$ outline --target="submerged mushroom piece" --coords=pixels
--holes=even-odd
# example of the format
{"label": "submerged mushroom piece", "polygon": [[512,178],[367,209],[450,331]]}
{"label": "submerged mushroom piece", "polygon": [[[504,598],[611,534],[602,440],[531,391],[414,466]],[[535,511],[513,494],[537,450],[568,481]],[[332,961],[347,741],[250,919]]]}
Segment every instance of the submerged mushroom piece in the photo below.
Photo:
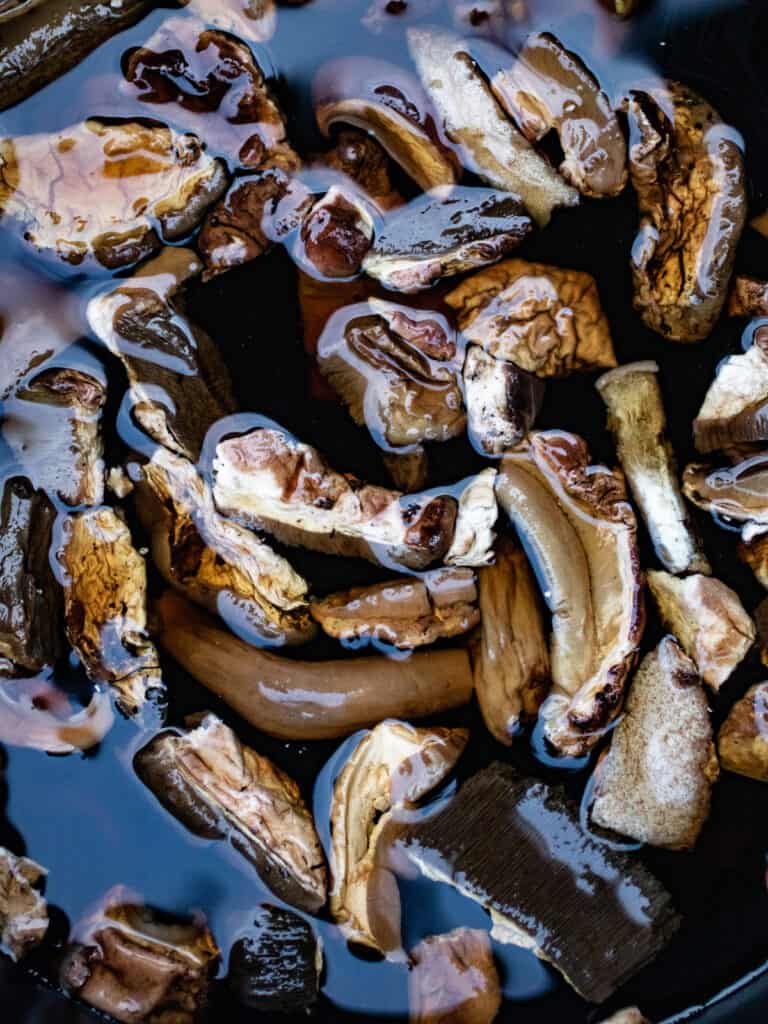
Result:
{"label": "submerged mushroom piece", "polygon": [[313,820],[296,783],[268,759],[242,743],[233,731],[211,712],[187,720],[191,728],[185,733],[161,732],[134,757],[134,769],[163,805],[195,834],[210,839],[226,839],[253,864],[265,883],[283,900],[310,912],[317,912],[326,902],[327,881],[325,861]]}
{"label": "submerged mushroom piece", "polygon": [[493,528],[498,518],[498,505],[495,493],[496,469],[488,467],[467,481],[460,494],[457,519],[453,540],[444,560],[446,565],[477,567],[491,564],[494,558],[493,546],[496,536]]}
{"label": "submerged mushroom piece", "polygon": [[409,993],[409,1018],[412,1024],[492,1024],[501,1006],[502,999],[500,984],[487,932],[478,929],[458,928],[449,933],[427,937],[410,952]]}
{"label": "submerged mushroom piece", "polygon": [[720,364],[716,377],[710,386],[693,424],[694,441],[698,450],[705,453],[742,444],[768,440],[768,338],[759,330],[753,334],[753,342],[745,353],[731,356]]}
{"label": "submerged mushroom piece", "polygon": [[738,275],[733,278],[728,303],[727,311],[730,316],[747,317],[768,317],[768,282],[744,275]]}
{"label": "submerged mushroom piece", "polygon": [[701,464],[690,464],[685,468],[683,476],[683,494],[700,508],[742,525],[742,536],[745,541],[749,541],[768,526],[768,457],[763,452],[729,467],[717,469]]}
{"label": "submerged mushroom piece", "polygon": [[694,664],[671,637],[665,637],[654,651],[645,657],[634,677],[625,706],[625,714],[612,733],[610,746],[600,761],[595,775],[594,798],[591,814],[597,824],[644,842],[674,850],[692,849],[709,813],[711,788],[719,774],[708,705]]}
{"label": "submerged mushroom piece", "polygon": [[275,32],[277,21],[277,13],[275,0],[178,0],[183,6],[188,6],[193,14],[227,33],[254,43],[262,43],[268,41]]}
{"label": "submerged mushroom piece", "polygon": [[634,304],[647,326],[669,339],[684,342],[696,342],[708,337],[725,302],[736,249],[745,222],[747,206],[742,148],[738,135],[722,121],[718,113],[689,87],[669,81],[656,95],[632,91],[627,102],[630,131],[630,175],[639,199],[640,227],[633,246],[631,263],[634,285]]}
{"label": "submerged mushroom piece", "polygon": [[43,896],[34,887],[48,872],[32,859],[16,855],[0,846],[0,950],[17,961],[43,941],[49,925],[47,904]]}
{"label": "submerged mushroom piece", "polygon": [[113,726],[115,718],[109,693],[105,688],[95,688],[86,707],[79,706],[64,689],[59,687],[44,673],[34,677],[3,679],[0,683],[0,742],[10,747],[14,746],[43,751],[49,754],[65,755],[87,750],[99,744]]}
{"label": "submerged mushroom piece", "polygon": [[390,175],[391,165],[385,150],[374,137],[356,129],[344,129],[334,136],[334,147],[318,156],[316,162],[318,166],[338,172],[356,183],[369,199],[373,201],[379,210],[386,211],[403,204],[403,199],[393,186]]}
{"label": "submerged mushroom piece", "polygon": [[768,782],[768,683],[763,682],[752,686],[742,698],[734,704],[718,735],[718,750],[722,768],[759,781]]}
{"label": "submerged mushroom piece", "polygon": [[351,190],[333,185],[327,193],[311,205],[303,217],[297,243],[294,249],[294,256],[298,261],[323,277],[334,279],[352,277],[360,272],[364,259],[371,246],[374,232],[373,219],[365,201]]}
{"label": "submerged mushroom piece", "polygon": [[468,416],[468,433],[473,446],[484,456],[499,456],[524,440],[535,421],[544,398],[544,385],[538,378],[509,361],[495,358],[478,345],[468,345],[463,370],[464,394]]}
{"label": "submerged mushroom piece", "polygon": [[394,953],[400,949],[400,906],[396,879],[384,862],[380,847],[391,841],[397,828],[394,813],[398,808],[409,808],[439,784],[454,767],[469,738],[465,729],[416,728],[403,721],[382,722],[361,738],[335,782],[331,810],[331,869],[333,881],[330,896],[331,914],[349,941],[374,948],[384,953]]}
{"label": "submerged mushroom piece", "polygon": [[[644,1016],[637,1007],[628,1007],[618,1011],[601,1022],[601,1024],[652,1024]],[[617,9],[620,5],[622,0],[617,0]],[[625,3],[624,6],[632,6]],[[631,14],[631,11],[626,12]]]}

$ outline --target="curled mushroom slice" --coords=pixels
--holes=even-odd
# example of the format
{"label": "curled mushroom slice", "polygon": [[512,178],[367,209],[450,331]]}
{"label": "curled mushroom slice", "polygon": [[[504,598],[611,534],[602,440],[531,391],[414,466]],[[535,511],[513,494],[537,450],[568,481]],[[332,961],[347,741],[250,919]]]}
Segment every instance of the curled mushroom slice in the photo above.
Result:
{"label": "curled mushroom slice", "polygon": [[627,177],[625,140],[609,99],[595,78],[578,57],[566,49],[559,40],[549,33],[534,33],[526,41],[516,60],[509,69],[500,71],[492,78],[492,88],[497,99],[518,125],[524,136],[531,142],[540,141],[552,128],[557,132],[564,155],[559,170],[563,177],[584,195],[601,198],[614,196],[623,190]]}
{"label": "curled mushroom slice", "polygon": [[496,535],[493,529],[498,517],[498,506],[495,494],[496,469],[487,468],[468,480],[461,492],[453,540],[444,560],[447,565],[475,567],[491,564],[494,557],[493,545]]}
{"label": "curled mushroom slice", "polygon": [[709,574],[711,569],[679,489],[677,466],[671,444],[667,436],[667,422],[658,380],[658,364],[646,361],[628,364],[602,375],[596,382],[596,387],[608,410],[608,427],[614,438],[619,459],[628,480],[633,497],[642,514],[658,557],[667,570],[676,574],[695,572]]}
{"label": "curled mushroom slice", "polygon": [[40,750],[50,754],[69,754],[90,749],[98,744],[110,730],[115,722],[109,693],[104,689],[95,689],[86,707],[74,707],[67,694],[44,675],[34,677],[0,681],[0,742],[8,745]]}
{"label": "curled mushroom slice", "polygon": [[768,317],[768,282],[744,275],[737,275],[733,279],[728,301],[727,311],[730,316],[747,317]]}
{"label": "curled mushroom slice", "polygon": [[225,32],[253,43],[264,43],[273,36],[277,23],[277,13],[275,0],[177,0],[183,5],[189,7],[192,13],[204,21],[214,25]]}
{"label": "curled mushroom slice", "polygon": [[453,768],[466,746],[469,734],[465,729],[416,728],[402,721],[383,721],[363,737],[350,755],[334,785],[331,812],[331,860],[332,886],[330,894],[330,912],[349,941],[391,954],[400,950],[400,905],[395,877],[382,861],[382,848],[392,837],[392,830],[397,828],[393,811],[411,807],[440,783]]}
{"label": "curled mushroom slice", "polygon": [[718,516],[742,525],[742,538],[748,542],[760,529],[768,527],[768,458],[763,454],[758,454],[730,467],[717,469],[701,464],[690,464],[685,468],[683,476],[683,491],[686,497],[699,507]]}
{"label": "curled mushroom slice", "polygon": [[768,683],[762,682],[750,687],[746,694],[734,704],[718,735],[718,750],[722,768],[759,781],[768,782]]}
{"label": "curled mushroom slice", "polygon": [[260,730],[282,739],[305,740],[341,737],[391,716],[420,718],[463,705],[472,697],[472,679],[466,652],[459,649],[417,653],[402,661],[394,661],[384,656],[313,662],[284,659],[250,646],[221,627],[205,613],[170,590],[157,603],[161,644],[192,676],[232,707],[240,716]]}
{"label": "curled mushroom slice", "polygon": [[261,877],[280,898],[311,913],[325,905],[327,884],[325,861],[313,821],[296,783],[268,759],[240,742],[235,733],[216,716],[210,713],[188,723],[195,726],[183,734],[171,731],[160,733],[138,752],[134,760],[135,771],[165,807],[194,833],[209,839],[229,839],[232,845],[253,864]]}
{"label": "curled mushroom slice", "polygon": [[329,191],[310,207],[303,217],[299,234],[299,247],[295,252],[301,262],[308,265],[321,276],[332,279],[353,277],[360,272],[364,259],[372,244],[374,230],[372,218],[363,201],[338,186],[332,186]]}
{"label": "curled mushroom slice", "polygon": [[390,155],[422,189],[451,184],[459,179],[460,167],[454,153],[439,131],[436,115],[420,83],[412,74],[388,62],[368,57],[352,57],[332,61],[322,66],[316,74],[312,89],[316,118],[321,132],[328,137],[335,124],[352,125],[370,133]]}
{"label": "curled mushroom slice", "polygon": [[474,446],[485,456],[498,456],[524,439],[536,419],[544,397],[544,385],[536,377],[509,361],[494,358],[478,345],[468,345],[463,370],[464,391],[468,415],[468,432]]}
{"label": "curled mushroom slice", "polygon": [[498,1014],[502,1001],[500,982],[494,962],[488,933],[478,929],[458,928],[450,933],[429,937],[418,944],[410,953],[409,992],[410,1024],[492,1024]]}
{"label": "curled mushroom slice", "polygon": [[627,500],[623,476],[604,467],[590,465],[587,446],[579,437],[558,430],[531,434],[525,446],[504,456],[496,486],[498,500],[510,517],[533,560],[547,605],[552,613],[551,667],[553,688],[540,713],[544,720],[544,735],[559,753],[579,756],[589,751],[620,711],[627,677],[635,662],[645,619],[634,513]]}
{"label": "curled mushroom slice", "polygon": [[634,285],[634,304],[647,326],[669,339],[684,342],[698,342],[709,335],[724,305],[737,245],[745,221],[747,204],[745,188],[742,144],[736,133],[723,123],[717,112],[690,88],[671,81],[654,97],[636,91],[630,94],[627,105],[630,127],[629,173],[639,199],[640,227],[633,246],[631,263]]}
{"label": "curled mushroom slice", "polygon": [[753,342],[745,353],[731,356],[722,362],[693,423],[694,440],[698,450],[705,453],[742,444],[768,440],[768,338],[759,330],[753,334]]}
{"label": "curled mushroom slice", "polygon": [[18,856],[0,846],[0,949],[17,961],[43,941],[49,924],[47,903],[35,886],[47,874],[47,870],[29,858]]}

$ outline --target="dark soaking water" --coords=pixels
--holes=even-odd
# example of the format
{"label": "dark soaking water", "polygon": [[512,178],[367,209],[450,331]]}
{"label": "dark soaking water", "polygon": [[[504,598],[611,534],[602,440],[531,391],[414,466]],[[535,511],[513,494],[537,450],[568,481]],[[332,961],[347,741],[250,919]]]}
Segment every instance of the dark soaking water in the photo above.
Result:
{"label": "dark soaking water", "polygon": [[[274,37],[252,48],[289,118],[288,138],[303,157],[327,147],[314,124],[311,80],[322,63],[343,56],[384,59],[411,69],[404,29],[418,24],[443,25],[514,50],[531,30],[549,30],[583,59],[615,102],[630,87],[673,76],[699,90],[745,138],[752,215],[768,204],[768,81],[764,72],[768,19],[764,4],[706,0],[650,0],[636,17],[620,22],[595,0],[477,0],[311,0],[304,8],[279,7]],[[202,912],[222,953],[221,980],[233,942],[247,931],[261,902],[278,903],[251,866],[226,843],[195,838],[160,805],[133,773],[132,758],[153,734],[120,716],[101,743],[84,754],[53,757],[25,747],[1,722],[5,806],[0,843],[45,865],[52,924],[47,944],[29,961],[39,978],[51,977],[56,954],[78,923],[116,886],[146,904],[180,915]],[[685,924],[662,955],[598,1010],[582,1001],[555,972],[525,950],[493,943],[505,1001],[500,1019],[522,1023],[598,1021],[620,1007],[638,1003],[652,1020],[672,1020],[759,968],[768,957],[765,857],[768,850],[768,787],[725,772],[714,790],[712,813],[693,854],[677,854],[645,847],[638,854],[671,892]],[[274,420],[326,454],[331,466],[386,484],[379,451],[365,429],[355,427],[343,407],[320,390],[302,341],[295,266],[279,246],[253,263],[188,288],[189,317],[209,330],[230,368],[242,410]],[[634,194],[629,187],[620,198],[557,212],[548,228],[531,236],[518,253],[523,257],[587,271],[596,277],[620,362],[657,359],[672,440],[681,466],[694,456],[689,426],[719,361],[740,347],[741,322],[722,320],[708,341],[693,347],[670,345],[645,329],[632,309],[629,256],[637,221]],[[0,387],[10,419],[13,385],[26,372],[22,357],[31,336],[39,341],[39,364],[77,367],[109,382],[104,419],[107,466],[126,461],[127,448],[151,453],[153,446],[120,411],[126,386],[124,370],[89,333],[84,312],[88,300],[111,282],[108,270],[45,258],[9,231],[0,232]],[[0,137],[55,131],[92,116],[116,118],[156,116],[123,88],[126,54],[146,41],[168,17],[190,16],[169,4],[100,46],[67,74],[0,115]],[[210,709],[234,727],[241,740],[272,759],[299,782],[327,850],[332,785],[352,741],[286,743],[257,733],[165,656],[162,665],[169,692],[168,725],[180,725],[189,713]],[[323,944],[325,963],[317,1017],[325,1022],[401,1019],[408,1015],[407,967],[352,952],[325,912],[311,921]],[[575,801],[582,799],[595,759],[552,766],[537,736],[521,735],[510,750],[494,743],[474,706],[442,716],[435,724],[468,726],[471,740],[453,776],[431,800],[447,800],[456,785],[493,760],[505,760],[549,782],[564,782]],[[460,925],[488,929],[488,917],[479,906],[445,885],[404,876],[401,887],[404,948]],[[594,462],[616,460],[590,375],[576,375],[549,383],[538,426],[573,430],[588,439]],[[289,558],[320,594],[387,577],[369,564],[292,549]],[[749,571],[736,558],[736,537],[699,515],[714,574],[736,589],[750,612],[763,596]],[[430,488],[445,489],[487,465],[463,438],[430,447]],[[57,450],[44,421],[15,418],[12,449],[5,434],[0,449],[0,476],[20,472],[14,452]],[[39,683],[38,701],[67,699],[76,711],[92,691],[74,657]],[[763,675],[752,654],[713,701],[713,725],[717,729],[731,703]],[[768,243],[754,232],[745,232],[736,271],[766,276]],[[259,1018],[234,1006],[220,981],[213,988],[210,1021]],[[341,645],[322,637],[300,651],[302,659],[355,656]],[[642,650],[649,650],[662,634],[651,610]],[[344,303],[359,301],[371,292],[339,284]],[[439,308],[439,291],[402,302]],[[643,565],[655,565],[652,549],[641,527]],[[137,547],[147,541],[124,501]],[[394,171],[395,186],[412,196],[414,186]],[[199,127],[180,111],[178,129]],[[150,591],[157,594],[163,586],[150,568]],[[169,119],[173,107],[164,104],[155,115]]]}

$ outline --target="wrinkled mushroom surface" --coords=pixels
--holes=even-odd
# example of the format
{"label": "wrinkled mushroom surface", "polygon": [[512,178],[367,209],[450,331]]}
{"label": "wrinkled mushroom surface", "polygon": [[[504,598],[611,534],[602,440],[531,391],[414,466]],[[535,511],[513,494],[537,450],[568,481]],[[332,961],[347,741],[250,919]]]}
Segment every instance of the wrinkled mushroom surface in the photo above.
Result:
{"label": "wrinkled mushroom surface", "polygon": [[544,398],[544,385],[538,378],[509,361],[495,358],[478,345],[468,345],[463,370],[464,394],[467,411],[469,437],[476,449],[486,456],[499,456],[525,439],[537,416]]}
{"label": "wrinkled mushroom surface", "polygon": [[737,275],[733,279],[729,296],[727,311],[730,316],[747,317],[763,317],[768,316],[768,282],[744,275]]}
{"label": "wrinkled mushroom surface", "polygon": [[762,682],[752,686],[742,698],[734,704],[718,735],[718,751],[722,768],[760,781],[768,782],[768,683]]}
{"label": "wrinkled mushroom surface", "polygon": [[428,937],[420,942],[410,953],[409,992],[409,1018],[412,1024],[492,1024],[501,1006],[502,999],[499,978],[494,962],[488,933],[478,929],[458,928],[449,933]]}
{"label": "wrinkled mushroom surface", "polygon": [[476,567],[490,564],[494,557],[493,546],[496,536],[493,528],[498,518],[498,505],[495,492],[496,469],[487,467],[468,481],[461,491],[453,540],[444,560],[447,565]]}
{"label": "wrinkled mushroom surface", "polygon": [[698,450],[705,453],[741,444],[768,440],[768,340],[757,330],[753,343],[745,353],[731,356],[720,364],[716,377],[710,386],[693,424],[694,441]]}
{"label": "wrinkled mushroom surface", "polygon": [[0,846],[0,949],[17,961],[41,943],[48,929],[48,911],[46,901],[34,886],[47,874],[46,870],[34,861],[15,854]]}
{"label": "wrinkled mushroom surface", "polygon": [[393,185],[390,174],[391,165],[385,150],[374,137],[353,128],[340,130],[334,137],[335,146],[322,154],[316,160],[317,165],[337,172],[352,180],[379,209],[385,211],[403,204],[403,199]]}
{"label": "wrinkled mushroom surface", "polygon": [[749,541],[741,541],[738,550],[739,558],[750,567],[760,585],[768,590],[768,533],[764,532],[750,537]]}

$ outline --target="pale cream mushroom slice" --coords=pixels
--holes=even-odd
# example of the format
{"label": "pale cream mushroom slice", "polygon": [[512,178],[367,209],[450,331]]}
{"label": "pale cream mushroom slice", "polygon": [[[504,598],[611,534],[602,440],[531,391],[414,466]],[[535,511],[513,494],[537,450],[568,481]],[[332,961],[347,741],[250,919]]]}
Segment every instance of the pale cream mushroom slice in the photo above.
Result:
{"label": "pale cream mushroom slice", "polygon": [[466,482],[461,491],[453,540],[444,560],[446,565],[477,567],[491,564],[494,558],[495,525],[498,517],[498,504],[495,493],[496,468],[488,467]]}
{"label": "pale cream mushroom slice", "polygon": [[409,958],[409,1019],[412,1024],[491,1024],[495,1020],[502,1003],[501,987],[487,931],[462,927],[445,934],[430,936],[419,943],[411,952]]}
{"label": "pale cream mushroom slice", "polygon": [[710,386],[693,424],[694,441],[698,450],[704,453],[746,443],[762,442],[768,439],[768,336],[759,329],[753,336],[753,342],[746,352],[731,356],[720,364],[716,377]]}
{"label": "pale cream mushroom slice", "polygon": [[762,682],[752,686],[743,697],[734,704],[718,735],[718,750],[722,769],[760,781],[768,782],[768,683]]}
{"label": "pale cream mushroom slice", "polygon": [[42,942],[47,932],[49,923],[47,902],[35,886],[47,875],[47,870],[29,858],[17,855],[0,846],[0,950],[15,960],[19,960]]}
{"label": "pale cream mushroom slice", "polygon": [[522,442],[535,422],[544,398],[544,384],[537,377],[508,360],[495,358],[478,345],[467,346],[463,370],[464,398],[467,409],[468,435],[474,447],[486,457],[497,457]]}

